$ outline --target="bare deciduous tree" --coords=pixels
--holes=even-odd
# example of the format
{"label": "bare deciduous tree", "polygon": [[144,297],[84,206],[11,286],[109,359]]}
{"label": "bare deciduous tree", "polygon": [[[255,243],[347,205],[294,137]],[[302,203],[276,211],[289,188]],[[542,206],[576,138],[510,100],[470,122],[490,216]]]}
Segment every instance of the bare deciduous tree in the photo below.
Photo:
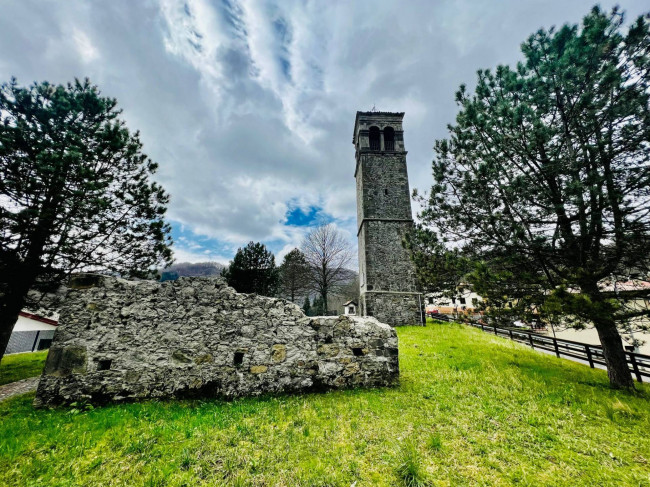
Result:
{"label": "bare deciduous tree", "polygon": [[334,290],[340,284],[349,281],[350,271],[346,268],[352,258],[352,247],[333,223],[328,224],[320,224],[307,234],[302,243],[301,248],[311,270],[310,276],[312,287],[322,297],[324,310],[327,310],[328,294]]}

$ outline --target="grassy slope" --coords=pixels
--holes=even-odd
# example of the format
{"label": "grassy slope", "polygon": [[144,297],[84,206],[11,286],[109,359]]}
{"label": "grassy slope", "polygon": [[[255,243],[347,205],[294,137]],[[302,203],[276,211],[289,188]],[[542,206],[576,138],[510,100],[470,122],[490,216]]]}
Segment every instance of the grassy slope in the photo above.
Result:
{"label": "grassy slope", "polygon": [[132,486],[259,485],[352,485],[399,485],[398,468],[406,453],[411,464],[434,485],[650,485],[650,400],[647,388],[636,396],[608,389],[605,372],[530,351],[524,347],[460,325],[430,325],[426,328],[399,328],[402,379],[399,388],[350,391],[233,401],[157,402],[112,406],[80,413],[73,410],[35,411],[31,408],[32,393],[0,404],[0,482],[9,485],[128,485]]}
{"label": "grassy slope", "polygon": [[47,351],[39,351],[41,352],[13,354],[3,357],[0,363],[0,385],[2,385],[23,379],[39,375],[42,371],[47,353]]}

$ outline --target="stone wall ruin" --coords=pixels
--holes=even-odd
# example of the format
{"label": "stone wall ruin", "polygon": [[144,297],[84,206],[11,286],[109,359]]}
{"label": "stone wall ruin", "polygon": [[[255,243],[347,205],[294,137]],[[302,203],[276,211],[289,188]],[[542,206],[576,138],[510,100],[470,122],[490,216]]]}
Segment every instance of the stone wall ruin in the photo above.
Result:
{"label": "stone wall ruin", "polygon": [[134,281],[88,274],[75,277],[62,309],[59,324],[38,387],[34,404],[38,407],[84,402],[97,404],[153,398],[189,397],[233,397],[368,386],[383,386],[393,384],[398,378],[398,351],[395,330],[375,319],[350,316],[330,317],[306,317],[298,306],[283,300],[237,293],[221,279],[201,278],[184,278],[169,282]]}

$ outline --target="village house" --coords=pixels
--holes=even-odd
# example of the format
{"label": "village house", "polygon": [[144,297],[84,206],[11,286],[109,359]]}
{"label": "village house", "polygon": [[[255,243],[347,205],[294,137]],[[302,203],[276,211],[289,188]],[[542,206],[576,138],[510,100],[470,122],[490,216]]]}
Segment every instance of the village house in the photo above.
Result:
{"label": "village house", "polygon": [[21,311],[7,345],[6,354],[26,352],[31,352],[41,350],[48,349],[51,343],[58,324],[58,317],[48,318],[26,311]]}
{"label": "village house", "polygon": [[456,294],[450,297],[442,295],[442,293],[430,293],[425,295],[425,310],[427,315],[438,314],[474,314],[483,298],[472,290],[465,288],[458,288]]}

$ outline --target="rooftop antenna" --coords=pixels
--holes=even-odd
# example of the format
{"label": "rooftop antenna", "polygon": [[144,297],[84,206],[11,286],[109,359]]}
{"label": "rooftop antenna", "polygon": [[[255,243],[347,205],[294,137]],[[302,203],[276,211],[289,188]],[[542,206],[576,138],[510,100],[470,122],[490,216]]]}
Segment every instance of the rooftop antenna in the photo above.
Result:
{"label": "rooftop antenna", "polygon": [[373,106],[371,110],[372,112],[376,112],[376,107],[374,103]]}

